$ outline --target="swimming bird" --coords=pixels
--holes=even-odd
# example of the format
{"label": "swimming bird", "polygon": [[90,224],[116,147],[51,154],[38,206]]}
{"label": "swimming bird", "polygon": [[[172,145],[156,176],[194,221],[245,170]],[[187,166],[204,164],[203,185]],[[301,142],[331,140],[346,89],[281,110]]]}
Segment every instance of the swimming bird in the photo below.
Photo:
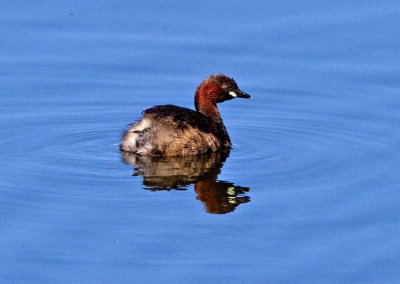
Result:
{"label": "swimming bird", "polygon": [[251,98],[251,96],[240,90],[234,79],[222,74],[209,75],[198,87],[195,93],[195,107],[196,111],[186,108],[172,105],[161,105],[155,106],[143,111],[143,118],[139,121],[131,125],[129,129],[123,134],[120,150],[148,156],[176,156],[197,155],[231,148],[232,144],[229,136],[216,104],[235,98]]}

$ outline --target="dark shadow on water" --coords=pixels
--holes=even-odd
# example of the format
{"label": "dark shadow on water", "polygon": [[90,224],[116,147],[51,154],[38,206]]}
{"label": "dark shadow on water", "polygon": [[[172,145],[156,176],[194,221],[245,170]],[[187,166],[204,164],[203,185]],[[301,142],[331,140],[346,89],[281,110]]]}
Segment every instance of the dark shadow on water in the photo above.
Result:
{"label": "dark shadow on water", "polygon": [[230,182],[217,180],[224,162],[229,157],[229,151],[213,153],[198,156],[172,157],[155,157],[151,158],[130,153],[122,152],[122,159],[127,164],[133,165],[134,169],[133,176],[143,176],[143,181],[144,189],[153,191],[170,190],[187,190],[191,184],[194,184],[194,189],[197,194],[197,199],[203,202],[206,212],[214,214],[223,214],[231,212],[239,205],[250,201],[250,197],[245,195],[250,189],[246,187],[237,186]]}

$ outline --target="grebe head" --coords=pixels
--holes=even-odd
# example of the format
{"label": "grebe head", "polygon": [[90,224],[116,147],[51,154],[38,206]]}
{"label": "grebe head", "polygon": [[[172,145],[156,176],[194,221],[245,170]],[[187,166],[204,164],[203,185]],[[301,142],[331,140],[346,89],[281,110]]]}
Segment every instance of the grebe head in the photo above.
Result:
{"label": "grebe head", "polygon": [[198,87],[195,94],[195,104],[196,110],[201,112],[206,115],[208,115],[212,112],[212,108],[216,108],[216,103],[224,102],[224,101],[239,97],[240,98],[251,98],[251,96],[244,92],[239,89],[235,81],[223,74],[209,75]]}

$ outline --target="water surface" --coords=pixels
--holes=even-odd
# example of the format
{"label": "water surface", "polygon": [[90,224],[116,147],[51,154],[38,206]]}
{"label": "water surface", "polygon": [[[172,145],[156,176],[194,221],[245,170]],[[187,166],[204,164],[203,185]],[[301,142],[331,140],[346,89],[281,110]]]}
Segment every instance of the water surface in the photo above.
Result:
{"label": "water surface", "polygon": [[[296,3],[291,1],[227,2],[174,1],[129,3],[100,1],[41,3],[7,1],[1,4],[0,85],[0,231],[0,277],[7,282],[133,282],[137,283],[160,282],[196,283],[229,281],[235,283],[247,281],[267,283],[359,283],[376,282],[395,283],[400,281],[399,176],[400,115],[399,46],[400,5],[394,1],[371,2],[350,1]],[[141,111],[156,104],[174,104],[192,108],[195,88],[206,76],[215,73],[224,73],[235,78],[240,88],[253,96],[252,100],[232,100],[221,105],[220,110],[234,145],[230,153],[205,156],[198,159],[145,161],[123,156],[118,149],[120,135],[128,124],[140,118]]]}

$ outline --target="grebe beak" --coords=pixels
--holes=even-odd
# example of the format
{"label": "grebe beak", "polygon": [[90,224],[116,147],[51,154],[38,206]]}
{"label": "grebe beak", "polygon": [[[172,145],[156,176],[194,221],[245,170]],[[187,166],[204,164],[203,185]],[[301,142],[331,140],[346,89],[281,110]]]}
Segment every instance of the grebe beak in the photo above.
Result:
{"label": "grebe beak", "polygon": [[239,89],[237,89],[237,90],[229,92],[230,93],[228,94],[234,98],[238,97],[241,98],[250,98],[252,97],[248,94],[244,92]]}

